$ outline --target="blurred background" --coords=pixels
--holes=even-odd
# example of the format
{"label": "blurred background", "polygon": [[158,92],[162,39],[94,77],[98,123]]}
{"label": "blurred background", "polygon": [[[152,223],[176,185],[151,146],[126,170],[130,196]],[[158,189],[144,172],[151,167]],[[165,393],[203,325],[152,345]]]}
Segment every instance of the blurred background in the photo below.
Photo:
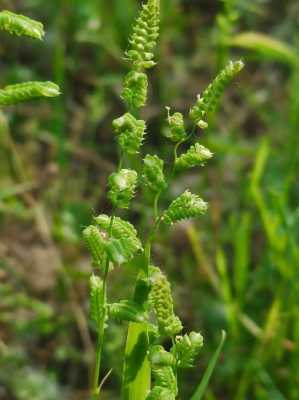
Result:
{"label": "blurred background", "polygon": [[[151,73],[150,100],[142,116],[148,120],[148,136],[143,150],[169,159],[171,147],[162,134],[166,116],[165,105],[187,114],[196,97],[228,60],[242,58],[247,66],[226,93],[217,116],[200,140],[216,154],[205,169],[193,170],[179,177],[161,202],[166,206],[171,199],[188,187],[210,202],[209,212],[199,221],[185,223],[161,231],[154,247],[154,260],[167,272],[173,283],[177,311],[187,330],[200,330],[205,337],[205,345],[197,367],[180,378],[182,400],[189,399],[219,340],[221,328],[227,330],[228,338],[205,399],[210,400],[284,400],[299,399],[299,182],[299,137],[298,133],[299,107],[299,4],[297,0],[162,0],[162,30],[157,55],[160,63]],[[89,258],[81,238],[81,232],[95,213],[111,211],[105,192],[107,176],[114,170],[118,155],[110,121],[125,112],[120,96],[122,81],[128,67],[123,59],[131,24],[140,5],[138,0],[50,0],[1,0],[0,7],[25,14],[43,22],[48,32],[44,43],[1,35],[0,50],[0,85],[25,81],[51,79],[61,86],[63,95],[56,100],[31,103],[0,110],[0,400],[23,400],[86,399],[93,357],[94,334],[88,328],[88,279],[91,269]],[[118,399],[126,328],[115,323],[107,331],[103,370],[114,369],[105,386],[103,399]],[[111,274],[110,297],[131,295],[133,282],[131,271],[118,270]],[[150,207],[137,197],[131,218],[144,238],[150,211]]]}

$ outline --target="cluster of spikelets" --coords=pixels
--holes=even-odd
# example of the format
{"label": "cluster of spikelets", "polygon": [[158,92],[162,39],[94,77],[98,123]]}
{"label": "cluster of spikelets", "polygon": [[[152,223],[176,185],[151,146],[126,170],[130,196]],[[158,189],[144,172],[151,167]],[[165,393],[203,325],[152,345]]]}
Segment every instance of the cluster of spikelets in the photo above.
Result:
{"label": "cluster of spikelets", "polygon": [[181,112],[175,112],[172,116],[170,113],[170,108],[168,107],[167,106],[168,118],[167,120],[169,128],[165,131],[165,136],[169,138],[172,142],[178,143],[182,142],[186,140],[188,136],[185,127],[184,118]]}
{"label": "cluster of spikelets", "polygon": [[163,171],[164,167],[164,161],[160,159],[157,155],[151,155],[147,154],[143,161],[143,169],[142,178],[144,185],[150,189],[153,193],[159,193],[166,189],[167,185]]}
{"label": "cluster of spikelets", "polygon": [[143,142],[144,137],[146,128],[145,121],[141,120],[137,120],[133,115],[129,113],[125,113],[124,115],[114,120],[112,124],[114,131],[118,136],[119,140],[119,144],[124,153],[130,154],[134,154],[138,153]]}
{"label": "cluster of spikelets", "polygon": [[159,0],[149,0],[146,4],[142,5],[142,10],[133,28],[133,32],[129,41],[129,48],[126,52],[126,58],[131,64],[131,70],[125,78],[122,96],[128,106],[129,110],[139,109],[145,105],[147,97],[148,83],[148,77],[143,71],[154,66],[155,62],[153,61],[154,55],[152,51],[156,44],[159,33],[159,23],[160,5]]}
{"label": "cluster of spikelets", "polygon": [[[57,97],[60,93],[59,87],[54,83],[45,81],[47,82],[29,82],[7,86],[0,90],[0,106],[7,106],[34,99],[45,97]],[[0,11],[0,29],[12,34],[19,36],[26,36],[38,40],[42,40],[44,33],[43,25],[39,22],[24,16],[13,13],[9,11]]]}
{"label": "cluster of spikelets", "polygon": [[198,143],[196,143],[190,147],[187,151],[187,152],[183,154],[175,160],[175,167],[177,171],[179,171],[199,166],[203,166],[213,155],[210,150],[203,146]]}
{"label": "cluster of spikelets", "polygon": [[118,265],[125,263],[131,259],[137,252],[142,250],[142,246],[135,229],[132,224],[118,217],[115,217],[111,228],[111,232],[109,232],[111,223],[111,217],[102,214],[95,218],[96,225],[91,225],[84,229],[83,234],[84,239],[92,257],[93,265],[103,271],[105,268],[107,257],[114,263]]}
{"label": "cluster of spikelets", "polygon": [[231,61],[205,90],[202,95],[198,95],[197,103],[191,108],[190,113],[190,117],[199,127],[203,128],[207,127],[207,123],[205,120],[208,114],[214,111],[220,99],[226,88],[236,75],[241,71],[244,66],[243,62],[239,61],[233,62]]}
{"label": "cluster of spikelets", "polygon": [[184,369],[193,367],[196,359],[203,345],[203,338],[201,334],[196,332],[191,332],[189,335],[177,336],[174,341],[170,351],[166,351],[161,345],[153,345],[150,349],[149,358],[153,372],[154,384],[152,389],[147,397],[147,400],[175,400],[178,393],[177,381],[176,377],[178,369]]}
{"label": "cluster of spikelets", "polygon": [[171,337],[181,332],[183,327],[181,322],[179,318],[175,315],[171,290],[170,284],[166,277],[159,268],[151,266],[151,285],[152,283],[149,299],[149,301],[154,311],[157,320],[160,333],[164,336],[169,336]]}
{"label": "cluster of spikelets", "polygon": [[[95,224],[85,229],[83,234],[92,257],[94,266],[106,277],[111,265],[131,263],[141,267],[135,289],[133,300],[121,300],[113,304],[108,304],[102,279],[92,274],[90,307],[93,321],[98,325],[110,317],[118,321],[142,323],[147,327],[147,336],[149,340],[148,356],[151,366],[153,386],[146,400],[175,400],[178,394],[177,373],[179,369],[192,367],[203,345],[203,339],[200,333],[182,334],[183,326],[175,312],[170,283],[164,273],[157,267],[149,266],[148,247],[144,251],[134,226],[130,223],[118,217],[112,217],[102,214],[95,218]],[[148,85],[146,70],[155,65],[153,51],[159,32],[159,0],[150,0],[142,6],[141,13],[134,26],[126,56],[132,68],[125,78],[122,96],[129,111],[114,120],[112,126],[118,140],[122,155],[127,156],[139,154],[146,134],[146,122],[138,119],[139,109],[146,104]],[[208,208],[207,203],[198,196],[187,190],[170,203],[167,209],[159,215],[157,200],[162,192],[166,190],[168,182],[164,169],[164,161],[156,155],[147,154],[143,159],[142,172],[139,177],[135,170],[121,167],[108,177],[108,196],[114,209],[128,209],[134,196],[138,183],[146,188],[155,199],[155,230],[161,222],[170,225],[185,219],[200,217]],[[182,154],[177,154],[179,146],[191,138],[197,127],[206,128],[209,114],[214,111],[226,87],[243,66],[241,61],[231,63],[219,74],[198,99],[189,114],[194,127],[190,131],[182,113],[178,112],[170,113],[169,106],[167,119],[168,125],[164,135],[173,142],[175,147],[174,165],[171,174],[191,168],[203,166],[212,156],[212,152],[200,143],[194,143]],[[161,339],[173,340],[169,352],[158,344]],[[126,355],[126,362],[135,357],[133,348],[132,353]],[[140,257],[135,258],[138,252]],[[98,316],[95,315],[98,308]]]}
{"label": "cluster of spikelets", "polygon": [[201,199],[198,195],[192,193],[187,189],[183,194],[173,201],[163,215],[163,221],[168,224],[172,224],[179,221],[184,219],[188,219],[198,217],[205,213],[208,207],[207,203]]}
{"label": "cluster of spikelets", "polygon": [[133,32],[129,40],[130,46],[126,53],[126,57],[132,64],[134,70],[141,71],[144,69],[153,67],[156,63],[153,61],[154,55],[152,52],[156,44],[159,33],[159,25],[160,5],[158,0],[149,0],[147,3],[142,5],[142,10],[133,27]]}

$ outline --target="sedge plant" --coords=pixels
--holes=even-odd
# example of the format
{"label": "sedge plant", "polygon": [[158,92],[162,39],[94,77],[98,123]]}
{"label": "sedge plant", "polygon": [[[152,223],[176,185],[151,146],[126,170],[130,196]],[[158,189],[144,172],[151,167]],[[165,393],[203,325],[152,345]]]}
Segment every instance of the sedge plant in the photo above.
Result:
{"label": "sedge plant", "polygon": [[[101,214],[95,217],[92,224],[84,229],[83,236],[92,258],[93,270],[90,279],[90,316],[97,335],[97,343],[95,349],[95,362],[91,394],[93,400],[100,398],[102,385],[101,366],[105,334],[106,329],[112,319],[128,324],[128,329],[123,364],[123,378],[121,395],[124,400],[169,400],[178,398],[179,392],[177,376],[180,370],[192,367],[203,345],[203,338],[200,332],[194,331],[185,333],[181,319],[176,315],[170,284],[165,271],[153,261],[151,249],[159,229],[163,224],[170,227],[181,220],[200,217],[208,210],[208,204],[197,194],[192,193],[188,188],[161,211],[159,201],[176,176],[191,168],[201,168],[213,157],[212,152],[196,140],[197,131],[207,128],[209,116],[216,110],[219,100],[227,86],[243,67],[242,61],[231,62],[227,65],[197,99],[186,119],[180,111],[172,113],[168,106],[166,118],[167,128],[165,135],[173,147],[173,160],[165,162],[156,154],[142,155],[141,148],[147,136],[147,124],[140,116],[140,111],[146,105],[148,89],[148,78],[146,71],[156,65],[153,52],[159,35],[160,5],[159,0],[150,0],[142,6],[139,16],[134,23],[125,57],[131,69],[124,78],[122,98],[126,107],[126,112],[112,121],[112,129],[118,141],[120,157],[117,170],[109,176],[107,196],[111,203],[111,215]],[[108,297],[109,281],[109,273],[114,268],[128,268],[128,264],[136,268],[136,280],[132,298],[121,299],[117,302],[111,302]],[[153,206],[152,219],[145,239],[141,239],[130,219],[129,210],[138,189],[150,194]],[[224,340],[224,336],[203,378],[191,399],[198,400],[202,397],[214,367]],[[130,162],[134,158],[140,158],[140,169],[132,169]],[[181,145],[193,141],[187,151],[180,151]],[[162,345],[171,342],[170,349]]]}

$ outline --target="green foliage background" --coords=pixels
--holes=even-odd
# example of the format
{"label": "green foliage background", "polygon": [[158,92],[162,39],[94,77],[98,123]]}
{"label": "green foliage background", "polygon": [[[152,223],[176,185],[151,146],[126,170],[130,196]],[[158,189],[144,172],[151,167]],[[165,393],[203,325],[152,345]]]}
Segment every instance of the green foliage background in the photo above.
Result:
{"label": "green foliage background", "polygon": [[[216,155],[206,170],[191,172],[177,179],[164,203],[189,186],[210,202],[210,212],[198,222],[185,223],[161,233],[154,248],[154,257],[172,278],[178,312],[188,329],[200,330],[205,338],[205,346],[198,367],[180,378],[186,399],[192,393],[218,342],[221,329],[227,329],[228,339],[205,399],[255,399],[299,399],[299,293],[298,274],[299,256],[298,229],[299,219],[298,196],[299,147],[298,124],[299,115],[298,28],[299,7],[297,1],[247,0],[162,0],[162,30],[158,53],[159,64],[151,74],[150,104],[143,115],[151,120],[145,150],[167,156],[169,148],[162,132],[166,115],[165,104],[186,113],[198,92],[202,91],[228,59],[242,58],[247,66],[227,93],[218,116],[201,139]],[[122,58],[131,24],[139,5],[137,0],[54,0],[47,2],[40,0],[2,1],[1,8],[23,13],[44,22],[47,32],[46,41],[42,44],[1,35],[0,54],[0,85],[48,77],[61,86],[63,94],[58,100],[32,103],[0,111],[0,398],[21,400],[86,399],[93,350],[89,327],[87,286],[90,269],[89,259],[81,239],[81,232],[95,212],[109,212],[105,184],[107,176],[113,171],[117,154],[110,121],[125,110],[119,99],[122,80],[127,67]],[[114,369],[105,386],[106,399],[118,399],[125,328],[115,324],[108,332],[104,356],[104,370]],[[113,272],[111,296],[132,292],[128,284],[133,270]],[[134,220],[142,236],[147,226],[148,208],[138,198],[134,203]]]}

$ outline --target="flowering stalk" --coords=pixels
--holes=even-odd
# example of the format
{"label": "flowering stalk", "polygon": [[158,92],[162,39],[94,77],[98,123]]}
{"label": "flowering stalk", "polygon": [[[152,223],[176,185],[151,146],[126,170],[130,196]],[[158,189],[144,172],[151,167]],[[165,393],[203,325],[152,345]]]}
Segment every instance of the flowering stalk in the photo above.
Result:
{"label": "flowering stalk", "polygon": [[[168,127],[164,135],[174,144],[174,159],[169,171],[165,171],[165,163],[157,154],[147,154],[143,159],[142,171],[136,171],[121,162],[117,171],[111,174],[108,180],[108,196],[113,208],[112,216],[102,214],[94,219],[94,224],[84,230],[84,237],[91,254],[94,268],[91,278],[91,297],[90,306],[91,316],[98,338],[98,344],[96,348],[96,362],[93,386],[91,390],[92,399],[98,399],[100,395],[100,370],[105,328],[111,318],[121,322],[128,322],[128,331],[124,358],[122,396],[123,400],[174,400],[178,395],[177,373],[181,369],[192,367],[203,345],[203,337],[199,332],[183,333],[183,324],[176,314],[170,284],[164,271],[153,265],[151,251],[156,235],[161,224],[171,225],[185,219],[201,217],[208,209],[208,205],[201,197],[187,189],[169,204],[165,210],[159,210],[159,198],[171,182],[173,176],[190,168],[203,167],[212,156],[211,151],[198,142],[192,144],[185,153],[179,154],[180,145],[194,137],[197,129],[205,129],[208,125],[209,115],[214,112],[226,87],[242,68],[244,63],[238,61],[229,63],[203,92],[191,109],[189,115],[193,127],[189,133],[183,114],[179,112],[170,113],[169,106],[167,119]],[[159,33],[159,19],[160,7],[159,0],[149,0],[142,7],[139,17],[136,19],[125,56],[131,67],[124,80],[122,96],[128,110],[112,122],[112,127],[123,155],[139,155],[146,136],[146,122],[139,118],[139,110],[146,104],[148,84],[146,70],[155,65],[153,52]],[[119,209],[129,210],[139,185],[152,196],[153,212],[153,222],[143,245],[133,225],[116,215]],[[107,298],[107,287],[110,268],[122,266],[126,268],[127,263],[133,263],[139,268],[132,299],[123,299],[111,304]],[[172,342],[172,346],[168,351],[160,345],[166,338]]]}

